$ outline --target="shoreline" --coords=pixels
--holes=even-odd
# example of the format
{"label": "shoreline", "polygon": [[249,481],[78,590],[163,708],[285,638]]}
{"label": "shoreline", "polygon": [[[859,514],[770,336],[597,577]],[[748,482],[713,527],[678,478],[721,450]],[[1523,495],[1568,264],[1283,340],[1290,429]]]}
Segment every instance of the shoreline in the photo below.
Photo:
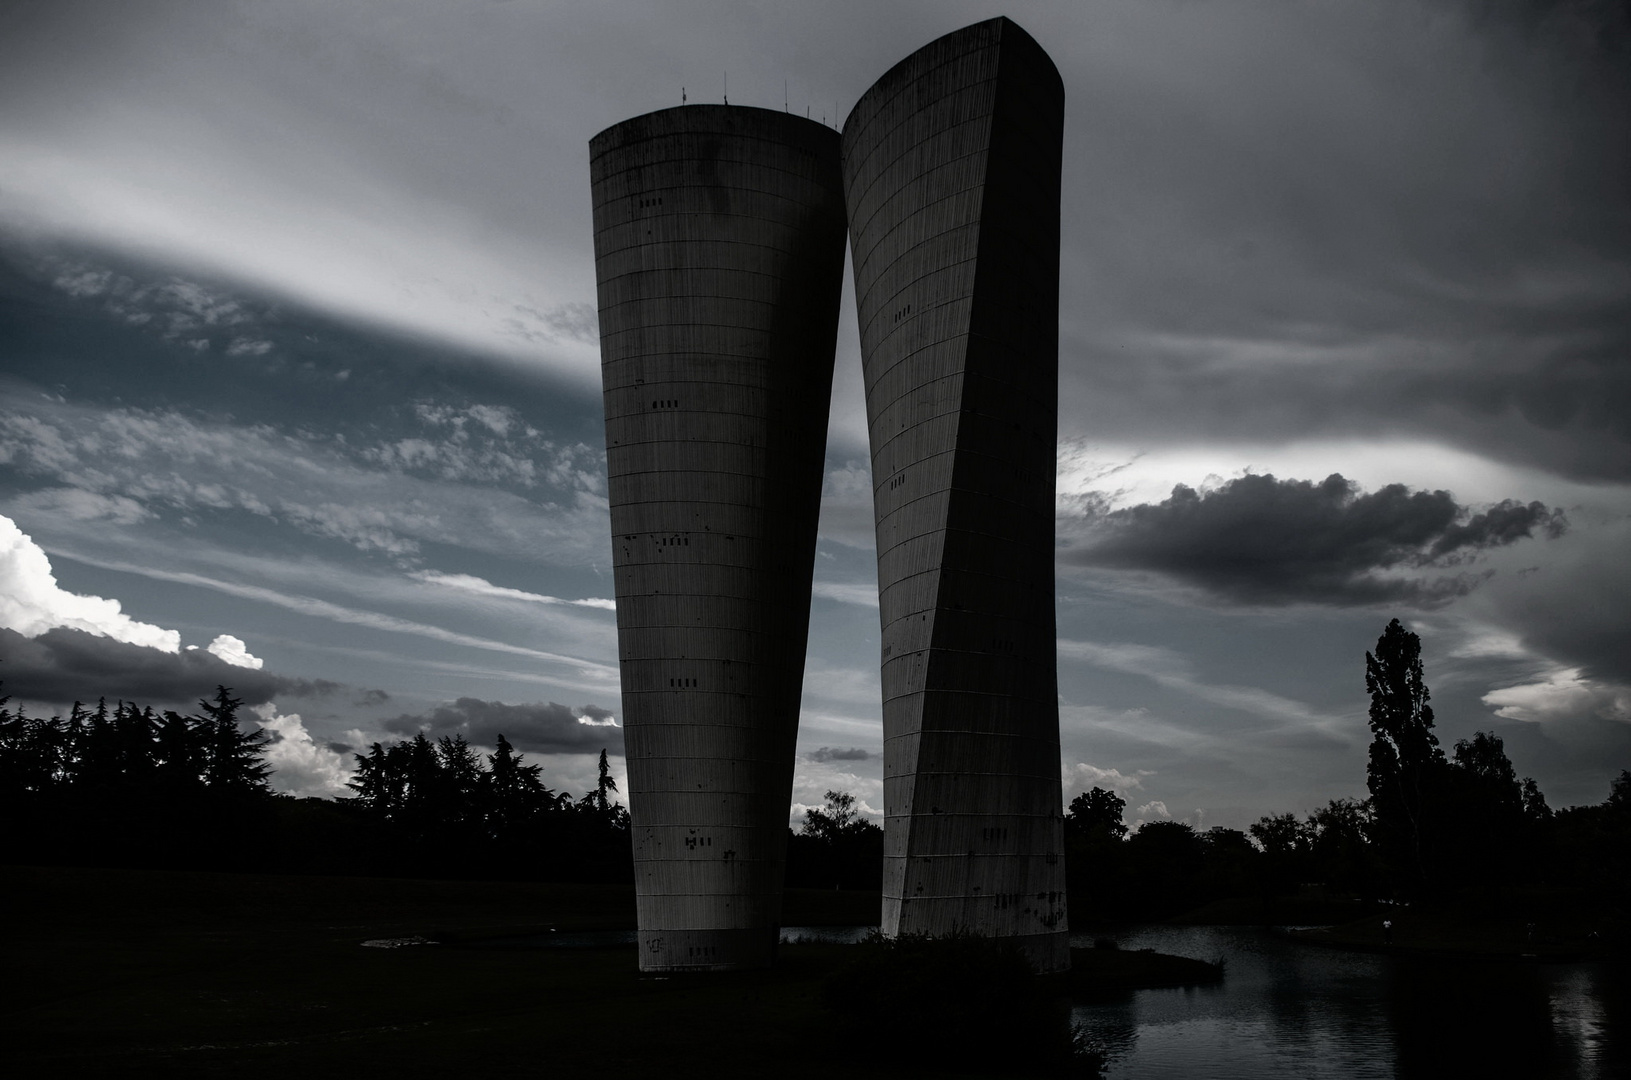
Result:
{"label": "shoreline", "polygon": [[[1400,957],[1477,962],[1512,962],[1548,964],[1625,961],[1625,955],[1606,937],[1593,938],[1576,927],[1513,920],[1461,920],[1401,911],[1332,926],[1286,929],[1287,938],[1317,947]],[[1394,923],[1391,936],[1382,924],[1389,917]]]}

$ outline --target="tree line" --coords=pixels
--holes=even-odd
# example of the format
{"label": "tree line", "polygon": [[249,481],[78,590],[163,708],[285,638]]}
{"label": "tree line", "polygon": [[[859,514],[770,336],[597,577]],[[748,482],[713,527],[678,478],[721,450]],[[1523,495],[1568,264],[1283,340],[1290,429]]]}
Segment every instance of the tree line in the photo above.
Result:
{"label": "tree line", "polygon": [[187,716],[121,701],[110,708],[102,698],[93,709],[76,700],[68,716],[32,717],[0,696],[0,806],[8,823],[3,842],[11,861],[240,866],[248,864],[270,770],[264,761],[267,733],[240,728],[236,713],[242,703],[222,687],[214,698],[200,701],[200,713]]}
{"label": "tree line", "polygon": [[[494,753],[480,755],[460,733],[432,740],[425,733],[356,754],[350,799],[299,798],[272,792],[266,755],[270,733],[241,719],[243,702],[223,685],[191,715],[99,699],[94,709],[76,700],[67,716],[31,716],[0,695],[0,812],[10,827],[0,837],[0,858],[13,862],[532,880],[632,881],[632,858],[629,812],[611,797],[619,791],[603,748],[595,785],[578,798],[544,784],[541,765],[529,763],[501,733]],[[809,810],[802,830],[789,833],[787,879],[794,886],[875,890],[881,885],[882,830],[859,814],[851,795],[828,791],[826,806]]]}
{"label": "tree line", "polygon": [[32,717],[0,695],[0,812],[8,823],[0,847],[5,861],[179,868],[566,880],[632,880],[628,811],[610,798],[618,790],[603,749],[597,785],[578,799],[544,786],[541,766],[528,763],[501,734],[496,752],[482,759],[459,734],[432,742],[423,734],[355,756],[354,798],[335,800],[278,795],[270,789],[269,732],[240,721],[243,702],[222,686],[190,716],[125,702],[74,703],[68,716]]}
{"label": "tree line", "polygon": [[1631,905],[1631,771],[1620,770],[1602,804],[1552,811],[1534,779],[1518,777],[1497,734],[1478,731],[1445,754],[1435,733],[1419,638],[1394,619],[1365,659],[1371,741],[1367,767],[1368,799],[1335,799],[1302,818],[1290,813],[1263,816],[1245,831],[1216,827],[1203,831],[1177,820],[1148,821],[1131,834],[1123,821],[1125,799],[1097,786],[1073,799],[1065,816],[1067,871],[1073,910],[1087,917],[1142,918],[1169,916],[1226,898],[1251,897],[1266,908],[1292,897],[1446,901],[1499,906],[1546,900],[1595,911]]}
{"label": "tree line", "polygon": [[[75,703],[67,716],[32,717],[0,695],[0,810],[8,824],[0,849],[7,861],[419,876],[631,881],[632,831],[603,749],[596,785],[578,798],[552,789],[501,734],[494,752],[482,756],[459,734],[432,740],[423,733],[355,755],[354,797],[336,800],[275,795],[269,786],[268,732],[240,721],[242,702],[222,686],[190,716],[125,702]],[[1073,798],[1064,819],[1069,889],[1076,917],[1157,918],[1227,897],[1249,897],[1266,904],[1299,894],[1405,900],[1540,889],[1590,905],[1631,905],[1631,771],[1621,770],[1603,804],[1552,811],[1533,779],[1519,779],[1497,734],[1478,732],[1444,752],[1435,733],[1418,638],[1393,619],[1365,661],[1371,734],[1365,799],[1335,799],[1302,818],[1289,813],[1264,816],[1244,831],[1162,820],[1128,830],[1122,797],[1098,787]],[[854,796],[832,790],[787,840],[787,883],[801,887],[876,889],[882,884],[882,830],[859,813]]]}
{"label": "tree line", "polygon": [[377,742],[356,758],[356,771],[348,785],[357,795],[341,805],[358,807],[379,828],[393,858],[385,861],[437,876],[519,878],[538,880],[633,881],[629,811],[610,797],[618,789],[604,748],[599,755],[597,784],[575,801],[568,792],[554,792],[543,783],[541,765],[528,764],[501,733],[495,751],[483,759],[459,733],[432,741],[423,732],[388,746]]}

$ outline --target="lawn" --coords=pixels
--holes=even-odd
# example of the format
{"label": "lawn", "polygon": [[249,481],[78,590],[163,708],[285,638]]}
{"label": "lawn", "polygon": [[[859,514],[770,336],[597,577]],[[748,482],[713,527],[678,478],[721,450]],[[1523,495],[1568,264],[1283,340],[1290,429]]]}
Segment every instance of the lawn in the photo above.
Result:
{"label": "lawn", "polygon": [[[642,978],[633,947],[584,949],[482,948],[481,941],[563,931],[631,928],[635,910],[630,886],[438,881],[0,866],[0,882],[15,911],[4,936],[0,1069],[6,1076],[369,1077],[557,1075],[821,1078],[900,1076],[900,1068],[857,1050],[880,1035],[885,1016],[870,1025],[831,1011],[828,987],[843,984],[849,946],[785,945],[774,970]],[[863,925],[877,921],[877,894],[790,889],[784,925]],[[444,942],[392,949],[362,947],[363,940],[417,936]],[[900,1046],[926,1033],[905,1030]]]}

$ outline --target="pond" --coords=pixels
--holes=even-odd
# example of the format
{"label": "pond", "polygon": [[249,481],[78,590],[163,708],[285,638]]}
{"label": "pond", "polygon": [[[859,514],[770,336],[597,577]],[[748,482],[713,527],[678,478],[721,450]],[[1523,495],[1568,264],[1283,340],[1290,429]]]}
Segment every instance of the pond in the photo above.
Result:
{"label": "pond", "polygon": [[1339,951],[1292,941],[1281,931],[1261,928],[1148,926],[1072,937],[1075,947],[1090,947],[1095,938],[1112,937],[1121,949],[1145,949],[1227,963],[1223,984],[1207,988],[1138,991],[1101,1003],[1076,1003],[1071,1019],[1109,1059],[1105,1076],[1118,1080],[1181,1076],[1187,1080],[1264,1078],[1515,1077],[1605,1078],[1631,1076],[1631,996],[1625,969],[1604,964],[1558,964],[1408,958]]}
{"label": "pond", "polygon": [[[1546,1077],[1598,1080],[1631,1076],[1631,972],[1603,963],[1549,964],[1398,957],[1335,950],[1292,940],[1281,928],[1152,925],[1073,934],[1072,947],[1085,948],[1108,936],[1122,949],[1146,949],[1227,964],[1222,984],[1199,988],[1137,991],[1098,1001],[1078,1000],[1071,1019],[1109,1060],[1105,1074],[1111,1080],[1239,1080],[1481,1077]],[[581,948],[632,947],[637,934],[628,930],[554,933],[471,943],[480,948]],[[875,929],[865,926],[782,928],[782,942],[855,943]],[[383,939],[366,944],[385,947],[427,943],[421,939]]]}

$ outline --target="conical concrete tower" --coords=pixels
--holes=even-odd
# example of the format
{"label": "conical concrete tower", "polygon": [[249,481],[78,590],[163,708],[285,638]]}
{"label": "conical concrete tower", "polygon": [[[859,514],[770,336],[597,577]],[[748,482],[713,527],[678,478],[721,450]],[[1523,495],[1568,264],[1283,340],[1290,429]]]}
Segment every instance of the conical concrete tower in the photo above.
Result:
{"label": "conical concrete tower", "polygon": [[591,141],[591,170],[617,615],[642,970],[723,969],[768,965],[778,940],[787,830],[845,243],[837,133],[822,124],[765,109],[691,105],[637,117],[602,132]]}
{"label": "conical concrete tower", "polygon": [[1042,971],[1068,968],[1055,649],[1054,556],[1062,82],[1046,52],[1013,22],[999,17],[939,38],[891,69],[862,97],[843,125],[842,152],[871,441],[879,571],[884,732],[885,861],[883,931],[973,934],[1018,939]]}

